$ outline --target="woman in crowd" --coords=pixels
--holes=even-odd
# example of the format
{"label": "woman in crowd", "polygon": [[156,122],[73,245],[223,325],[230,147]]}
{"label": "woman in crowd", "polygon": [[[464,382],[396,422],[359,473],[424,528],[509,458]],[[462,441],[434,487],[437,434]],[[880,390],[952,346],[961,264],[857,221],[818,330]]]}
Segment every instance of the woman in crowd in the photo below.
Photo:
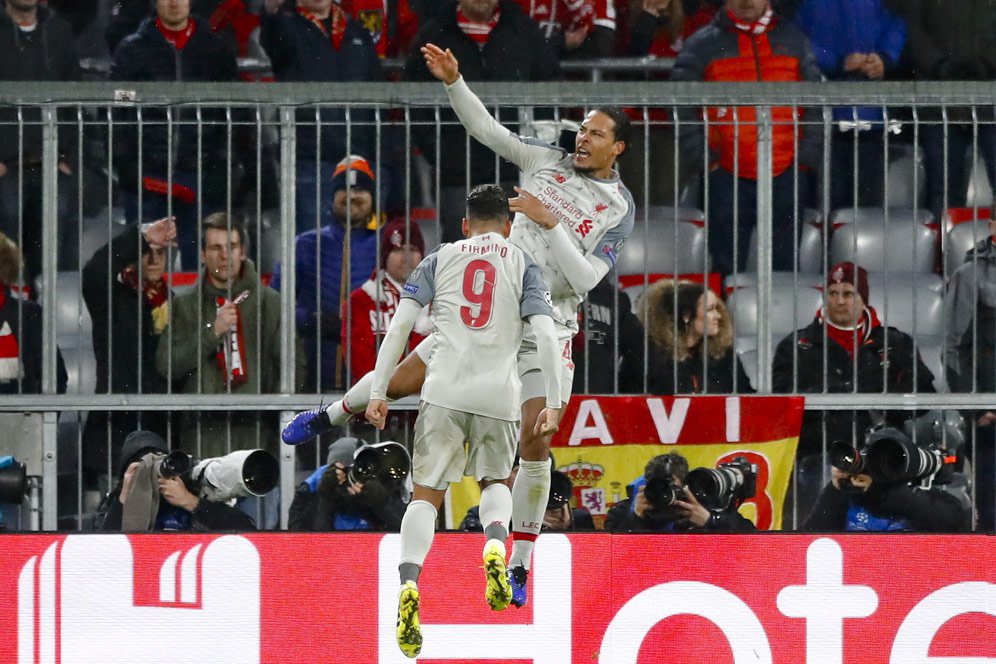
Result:
{"label": "woman in crowd", "polygon": [[732,322],[724,304],[712,291],[700,284],[682,281],[662,280],[651,285],[637,303],[637,314],[647,333],[646,386],[643,382],[644,355],[642,346],[624,360],[623,376],[627,390],[632,393],[675,394],[713,394],[754,392],[733,348]]}

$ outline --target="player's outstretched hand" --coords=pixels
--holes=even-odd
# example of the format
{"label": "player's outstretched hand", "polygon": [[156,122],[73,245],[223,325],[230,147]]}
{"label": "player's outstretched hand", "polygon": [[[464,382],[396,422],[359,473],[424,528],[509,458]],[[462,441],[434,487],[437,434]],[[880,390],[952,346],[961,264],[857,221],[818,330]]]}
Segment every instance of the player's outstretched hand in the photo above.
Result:
{"label": "player's outstretched hand", "polygon": [[561,415],[561,409],[544,408],[538,416],[534,429],[535,434],[543,436],[551,435],[557,431],[559,427],[559,423]]}
{"label": "player's outstretched hand", "polygon": [[420,49],[423,55],[429,70],[436,78],[449,85],[457,81],[460,76],[458,62],[450,49],[443,50],[432,43],[428,43]]}
{"label": "player's outstretched hand", "polygon": [[371,400],[368,405],[365,414],[366,419],[380,430],[385,428],[387,416],[389,411],[387,403],[382,400]]}
{"label": "player's outstretched hand", "polygon": [[522,213],[532,221],[538,225],[548,230],[552,229],[557,225],[558,221],[551,211],[535,196],[515,185],[514,189],[519,195],[509,199],[509,208],[512,213]]}

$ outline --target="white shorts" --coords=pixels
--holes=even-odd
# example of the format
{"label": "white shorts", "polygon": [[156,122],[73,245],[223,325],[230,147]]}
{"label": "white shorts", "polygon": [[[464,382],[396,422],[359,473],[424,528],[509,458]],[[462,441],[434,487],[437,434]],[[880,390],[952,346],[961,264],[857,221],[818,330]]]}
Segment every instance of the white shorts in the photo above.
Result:
{"label": "white shorts", "polygon": [[415,427],[412,467],[412,476],[415,483],[432,489],[443,490],[451,483],[458,482],[466,475],[476,479],[503,480],[510,475],[517,444],[518,422],[496,419],[437,406],[423,401],[420,405]]}
{"label": "white shorts", "polygon": [[[524,342],[519,349],[517,359],[518,372],[522,386],[521,390],[520,403],[524,403],[530,399],[547,396],[540,366],[537,347],[529,342]],[[562,356],[561,399],[564,404],[570,402],[574,372],[570,340],[560,342],[564,344]],[[427,367],[435,347],[435,340],[434,335],[429,335],[413,350]]]}

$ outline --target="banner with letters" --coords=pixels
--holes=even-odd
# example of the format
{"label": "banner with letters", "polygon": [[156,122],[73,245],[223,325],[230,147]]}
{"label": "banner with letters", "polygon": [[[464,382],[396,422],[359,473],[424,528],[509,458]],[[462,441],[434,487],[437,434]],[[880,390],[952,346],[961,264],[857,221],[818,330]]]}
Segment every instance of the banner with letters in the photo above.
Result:
{"label": "banner with letters", "polygon": [[[551,445],[556,467],[570,476],[574,484],[574,505],[587,508],[600,528],[609,507],[627,497],[626,486],[642,474],[647,461],[657,455],[675,451],[687,458],[690,468],[715,466],[741,456],[758,466],[757,495],[742,505],[739,511],[761,530],[781,529],[784,500],[791,475],[804,407],[804,397],[706,396],[680,397],[636,396],[581,396],[573,396]],[[469,478],[451,488],[447,498],[447,527],[458,528],[467,509],[479,503],[480,493],[475,481]]]}
{"label": "banner with letters", "polygon": [[[419,583],[424,644],[420,662],[475,664],[657,664],[679,662],[718,664],[915,664],[936,661],[982,664],[996,657],[996,555],[992,536],[868,535],[826,536],[774,533],[746,535],[673,535],[542,534],[537,541],[525,608],[492,612],[485,603],[481,555],[484,539],[477,533],[437,534]],[[2,535],[0,565],[0,662],[23,664],[285,664],[406,664],[395,642],[400,537],[395,534],[248,533],[243,535],[181,534],[151,535]]]}

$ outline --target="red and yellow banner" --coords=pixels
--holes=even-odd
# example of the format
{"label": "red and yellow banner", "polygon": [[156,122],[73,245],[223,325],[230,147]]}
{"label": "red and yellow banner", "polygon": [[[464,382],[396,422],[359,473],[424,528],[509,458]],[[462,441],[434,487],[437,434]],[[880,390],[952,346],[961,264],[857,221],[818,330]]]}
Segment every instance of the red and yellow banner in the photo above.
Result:
{"label": "red and yellow banner", "polygon": [[[627,497],[626,486],[642,475],[646,462],[660,454],[678,452],[688,460],[690,468],[715,466],[742,455],[758,467],[757,494],[741,506],[740,511],[761,530],[776,530],[781,528],[784,500],[791,475],[804,407],[804,397],[742,397],[576,396],[568,406],[552,445],[556,468],[566,473],[574,481],[575,505],[587,508],[600,526],[609,507]],[[446,526],[457,527],[468,509],[479,502],[479,490],[473,479],[466,478],[450,489]]]}

